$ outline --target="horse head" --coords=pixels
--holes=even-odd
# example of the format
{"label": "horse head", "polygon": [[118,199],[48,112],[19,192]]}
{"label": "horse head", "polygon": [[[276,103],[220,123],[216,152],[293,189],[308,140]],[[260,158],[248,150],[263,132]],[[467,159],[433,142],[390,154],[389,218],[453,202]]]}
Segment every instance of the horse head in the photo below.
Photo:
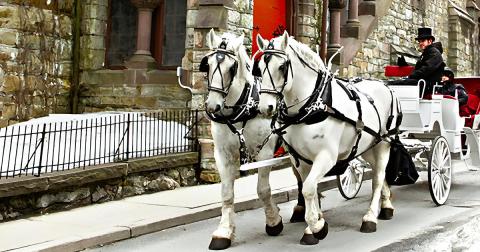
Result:
{"label": "horse head", "polygon": [[205,105],[207,112],[213,113],[218,112],[224,108],[226,103],[230,100],[234,100],[237,95],[242,91],[248,77],[246,74],[250,72],[244,69],[248,66],[248,56],[243,45],[244,35],[237,37],[229,33],[225,33],[221,36],[216,35],[212,28],[207,35],[206,40],[210,52],[202,59],[199,70],[206,73],[206,77],[208,84],[208,96],[206,100]]}
{"label": "horse head", "polygon": [[253,74],[258,77],[262,77],[259,107],[260,113],[265,114],[270,116],[276,113],[277,109],[277,104],[279,100],[283,99],[283,91],[290,89],[291,84],[288,80],[289,71],[291,68],[291,63],[289,58],[285,51],[288,47],[288,33],[285,31],[283,35],[269,41],[262,38],[260,34],[257,35],[257,43],[259,50],[263,52],[262,58],[255,62],[253,69]]}
{"label": "horse head", "polygon": [[263,53],[262,57],[255,64],[253,68],[253,74],[262,78],[260,93],[259,109],[262,114],[272,115],[277,112],[280,102],[284,102],[287,107],[293,107],[297,105],[301,105],[311,94],[315,84],[315,80],[318,74],[328,72],[320,57],[307,46],[297,41],[285,31],[284,34],[269,41],[262,38],[260,34],[257,35],[257,43],[259,48]]}

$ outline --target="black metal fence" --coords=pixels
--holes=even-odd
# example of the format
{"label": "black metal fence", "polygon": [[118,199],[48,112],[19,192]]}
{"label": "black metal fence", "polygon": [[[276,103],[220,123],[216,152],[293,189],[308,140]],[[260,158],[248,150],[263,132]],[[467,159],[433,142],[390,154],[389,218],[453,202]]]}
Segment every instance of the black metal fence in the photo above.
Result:
{"label": "black metal fence", "polygon": [[197,151],[197,127],[198,111],[184,110],[172,110],[160,112],[142,113],[93,114],[85,115],[86,119],[76,120],[72,116],[71,120],[56,122],[22,124],[0,129],[0,179],[25,175],[39,176],[46,173],[107,163],[124,161],[134,158],[146,157],[185,152]]}

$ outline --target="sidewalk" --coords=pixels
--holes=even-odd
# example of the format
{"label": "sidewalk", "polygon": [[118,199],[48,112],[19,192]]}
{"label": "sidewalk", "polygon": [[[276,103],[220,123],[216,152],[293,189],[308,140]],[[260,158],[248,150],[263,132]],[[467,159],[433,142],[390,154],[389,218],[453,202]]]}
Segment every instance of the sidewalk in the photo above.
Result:
{"label": "sidewalk", "polygon": [[[180,188],[170,191],[164,191],[152,194],[131,197],[120,200],[78,208],[72,210],[12,221],[0,223],[0,251],[77,251],[86,248],[130,238],[180,225],[215,217],[220,215],[220,184],[212,184]],[[297,189],[296,180],[291,170],[287,168],[272,172],[270,178],[273,198],[280,203],[286,202],[297,198]],[[240,211],[262,207],[256,195],[257,174],[242,178],[235,181],[235,205],[236,211]],[[336,187],[335,177],[329,177],[326,181],[321,183],[322,190]]]}

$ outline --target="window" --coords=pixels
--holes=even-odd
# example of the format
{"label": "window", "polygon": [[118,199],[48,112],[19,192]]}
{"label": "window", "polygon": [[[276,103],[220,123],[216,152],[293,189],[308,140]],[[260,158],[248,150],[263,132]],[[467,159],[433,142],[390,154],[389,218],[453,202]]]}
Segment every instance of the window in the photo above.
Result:
{"label": "window", "polygon": [[118,68],[123,68],[124,62],[129,59],[136,49],[136,37],[138,13],[136,7],[128,0],[112,0],[109,5],[110,7],[110,16],[108,24],[108,33],[106,41],[107,45],[106,60],[106,66],[113,69]]}
{"label": "window", "polygon": [[153,57],[155,58],[160,68],[172,69],[180,65],[185,52],[186,26],[186,0],[164,0],[157,9],[153,12],[152,39],[152,45],[151,49]]}

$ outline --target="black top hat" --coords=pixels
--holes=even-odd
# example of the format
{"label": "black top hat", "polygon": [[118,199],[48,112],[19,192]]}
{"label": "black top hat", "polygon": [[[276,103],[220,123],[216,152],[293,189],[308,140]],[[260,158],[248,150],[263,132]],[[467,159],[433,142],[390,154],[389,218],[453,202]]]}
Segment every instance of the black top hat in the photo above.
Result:
{"label": "black top hat", "polygon": [[420,27],[422,28],[418,28],[418,36],[415,40],[426,39],[432,38],[430,39],[435,40],[435,38],[432,34],[432,29],[427,27]]}

